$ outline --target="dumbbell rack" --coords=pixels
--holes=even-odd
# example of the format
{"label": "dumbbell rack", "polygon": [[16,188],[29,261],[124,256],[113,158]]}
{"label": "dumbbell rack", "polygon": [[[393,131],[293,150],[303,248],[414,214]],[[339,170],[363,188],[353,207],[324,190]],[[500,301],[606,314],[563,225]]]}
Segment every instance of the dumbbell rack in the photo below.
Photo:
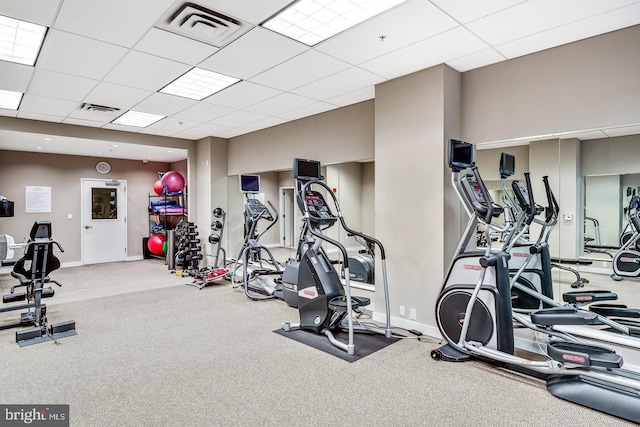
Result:
{"label": "dumbbell rack", "polygon": [[[207,255],[214,256],[215,260],[213,266],[208,266],[199,270],[195,276],[195,280],[191,283],[186,284],[201,289],[207,285],[225,278],[228,273],[228,269],[224,265],[226,261],[226,252],[222,246],[222,238],[224,230],[226,218],[226,212],[220,208],[213,209],[214,220],[211,224],[211,233],[208,239],[209,243],[213,245],[215,255]],[[219,266],[221,259],[223,266]],[[222,259],[220,256],[222,253]]]}
{"label": "dumbbell rack", "polygon": [[176,260],[176,264],[182,263],[182,276],[196,276],[199,270],[199,261],[203,259],[202,250],[200,243],[199,234],[197,230],[197,226],[194,222],[182,221],[176,228],[177,245]]}

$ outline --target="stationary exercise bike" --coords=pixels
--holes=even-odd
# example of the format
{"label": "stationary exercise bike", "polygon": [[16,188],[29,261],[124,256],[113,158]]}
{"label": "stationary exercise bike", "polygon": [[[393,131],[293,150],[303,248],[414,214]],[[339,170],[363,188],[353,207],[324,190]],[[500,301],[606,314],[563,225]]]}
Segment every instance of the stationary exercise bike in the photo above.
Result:
{"label": "stationary exercise bike", "polygon": [[[640,422],[640,377],[638,373],[622,369],[623,359],[611,349],[587,344],[569,334],[556,330],[553,325],[593,324],[598,321],[596,314],[570,306],[538,310],[527,315],[513,312],[511,305],[511,290],[507,251],[491,249],[490,228],[498,228],[492,222],[504,209],[494,203],[473,161],[473,145],[452,139],[449,148],[449,165],[452,170],[452,182],[470,218],[436,302],[436,319],[438,327],[447,344],[430,352],[433,359],[460,362],[477,358],[509,369],[547,379],[547,389],[557,397],[635,422]],[[533,360],[515,355],[514,324],[548,336],[545,360]],[[466,252],[465,249],[475,232],[478,223],[482,225],[488,243],[485,251]],[[530,208],[525,224],[514,237],[515,241],[525,234],[536,214],[530,178],[528,172],[525,176]],[[460,177],[460,172],[471,168],[471,176]],[[463,191],[461,186],[467,186],[469,191]],[[509,231],[506,225],[500,232]]]}
{"label": "stationary exercise bike", "polygon": [[[24,303],[0,308],[0,313],[21,310],[28,310],[22,313],[19,320],[1,325],[0,329],[6,329],[24,326],[33,326],[30,328],[21,330],[16,332],[16,340],[20,346],[25,346],[75,335],[75,321],[67,321],[49,325],[46,313],[46,305],[42,303],[42,299],[54,297],[54,290],[48,284],[52,283],[61,286],[60,282],[50,279],[49,274],[60,267],[60,261],[53,254],[54,244],[61,252],[65,251],[58,242],[51,239],[51,223],[47,221],[37,221],[33,224],[30,234],[30,238],[25,247],[23,256],[14,264],[11,275],[19,280],[19,284],[12,287],[9,294],[3,296],[3,303],[9,304],[27,301]],[[25,287],[25,293],[15,293],[16,289]]]}
{"label": "stationary exercise bike", "polygon": [[[390,316],[385,253],[384,248],[378,240],[347,227],[336,197],[331,189],[322,180],[319,161],[295,159],[293,168],[297,192],[296,200],[304,216],[306,234],[302,239],[303,252],[300,261],[288,264],[282,278],[292,290],[297,293],[297,303],[300,319],[299,323],[283,323],[282,328],[285,332],[300,329],[324,335],[329,339],[330,343],[351,355],[355,355],[354,332],[364,332],[380,334],[391,338]],[[358,237],[378,247],[381,259],[386,317],[386,325],[382,328],[361,324],[354,325],[353,312],[370,304],[369,298],[352,296],[351,291],[351,276],[349,272],[349,256],[345,247],[339,242],[325,235],[322,231],[337,223],[348,233]],[[337,248],[341,254],[344,272],[344,287],[333,264],[322,247],[322,243],[327,243]],[[337,339],[333,333],[345,329],[348,333],[348,339],[346,343]],[[326,192],[330,197],[336,210],[334,215],[321,192]]]}

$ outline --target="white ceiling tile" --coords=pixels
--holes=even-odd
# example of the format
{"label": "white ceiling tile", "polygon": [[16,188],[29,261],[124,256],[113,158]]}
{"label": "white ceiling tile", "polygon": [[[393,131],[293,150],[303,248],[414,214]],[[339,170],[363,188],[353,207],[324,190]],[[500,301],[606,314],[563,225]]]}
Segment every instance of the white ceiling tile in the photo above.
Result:
{"label": "white ceiling tile", "polygon": [[[441,11],[431,3],[420,0],[418,1],[410,1],[363,23],[318,45],[315,49],[347,62],[355,65],[385,54],[434,35],[458,26],[458,23]],[[383,41],[380,36],[385,36]]]}
{"label": "white ceiling tile", "polygon": [[390,79],[414,72],[449,61],[453,59],[489,48],[486,44],[463,27],[458,27],[448,31],[370,61],[363,63],[360,67]]}
{"label": "white ceiling tile", "polygon": [[99,81],[82,77],[75,76],[41,69],[38,69],[35,73],[32,81],[29,87],[29,94],[39,95],[75,101],[81,101],[95,88]]}
{"label": "white ceiling tile", "polygon": [[202,122],[206,122],[213,119],[235,111],[234,109],[223,106],[214,105],[201,102],[174,115],[177,118],[184,118],[184,119]]}
{"label": "white ceiling tile", "polygon": [[335,73],[350,67],[348,63],[344,62],[322,53],[313,50],[309,50],[250,79],[253,82],[267,86],[287,91]]}
{"label": "white ceiling tile", "polygon": [[325,101],[331,104],[339,106],[345,106],[361,102],[375,98],[375,86],[371,85],[366,87],[349,92],[333,97],[326,99]]}
{"label": "white ceiling tile", "polygon": [[288,5],[293,0],[262,0],[258,1],[252,0],[236,0],[232,1],[226,0],[199,0],[197,3],[216,11],[223,12],[236,18],[241,19],[254,24],[258,24]]}
{"label": "white ceiling tile", "polygon": [[167,116],[171,116],[181,111],[197,104],[199,102],[194,100],[167,94],[156,92],[131,108],[130,109],[141,112]]}
{"label": "white ceiling tile", "polygon": [[338,106],[324,102],[315,102],[315,103],[296,109],[280,114],[278,116],[289,120],[294,120],[318,114],[338,108]]}
{"label": "white ceiling tile", "polygon": [[514,58],[560,45],[591,37],[618,29],[640,24],[640,2],[595,16],[590,17],[545,31],[538,33],[496,46],[496,49],[508,58]]}
{"label": "white ceiling tile", "polygon": [[20,111],[23,112],[66,117],[70,112],[78,106],[78,102],[58,99],[29,94],[25,94],[20,105]]}
{"label": "white ceiling tile", "polygon": [[127,110],[155,92],[128,87],[105,82],[102,82],[86,97],[85,102],[100,105],[118,108],[123,110]]}
{"label": "white ceiling tile", "polygon": [[640,134],[640,124],[636,125],[604,129],[603,131],[606,136],[610,137],[614,137],[632,135]]}
{"label": "white ceiling tile", "polygon": [[318,100],[324,100],[344,94],[371,85],[375,85],[387,79],[357,67],[351,67],[351,68],[329,76],[293,90],[292,92]]}
{"label": "white ceiling tile", "polygon": [[166,31],[156,28],[151,28],[140,41],[134,47],[135,50],[151,54],[157,56],[192,65],[197,64],[217,51],[216,47]]}
{"label": "white ceiling tile", "polygon": [[185,131],[193,127],[197,126],[200,122],[186,120],[173,117],[167,117],[163,119],[150,125],[146,129],[150,130],[167,131],[167,135]]}
{"label": "white ceiling tile", "polygon": [[281,113],[306,106],[315,103],[315,100],[291,93],[284,93],[268,99],[245,108],[245,110],[257,113],[274,116],[280,115]]}
{"label": "white ceiling tile", "polygon": [[491,48],[483,50],[474,53],[446,61],[446,64],[460,72],[468,71],[473,69],[500,62],[505,60],[506,58],[494,49]]}
{"label": "white ceiling tile", "polygon": [[559,138],[564,139],[576,138],[582,140],[586,140],[604,138],[607,136],[601,130],[595,130],[591,131],[583,131],[568,133],[559,134]]}
{"label": "white ceiling tile", "polygon": [[26,92],[34,71],[33,67],[21,64],[13,63],[6,61],[0,61],[0,85],[0,89],[21,92]]}
{"label": "white ceiling tile", "polygon": [[526,0],[484,0],[480,1],[474,0],[429,0],[454,19],[461,23],[467,23],[476,19],[486,16],[515,5],[519,3],[523,3]]}
{"label": "white ceiling tile", "polygon": [[217,133],[217,136],[228,139],[242,135],[252,132],[245,129],[237,128],[230,128],[228,129]]}
{"label": "white ceiling tile", "polygon": [[3,0],[1,8],[2,10],[2,15],[49,27],[57,13],[61,0]]}
{"label": "white ceiling tile", "polygon": [[241,81],[226,89],[204,99],[203,101],[218,105],[224,105],[236,109],[240,109],[283,93],[283,91],[260,85],[246,81]]}
{"label": "white ceiling tile", "polygon": [[144,53],[135,51],[130,51],[106,77],[104,80],[108,82],[141,89],[155,91],[159,90],[192,68],[191,66]]}
{"label": "white ceiling tile", "polygon": [[309,49],[307,46],[260,27],[256,27],[238,39],[231,45],[224,48],[199,64],[199,67],[238,78],[247,79],[289,59]]}
{"label": "white ceiling tile", "polygon": [[246,131],[254,131],[263,129],[275,126],[283,123],[287,121],[285,119],[277,117],[269,117],[259,120],[250,124],[245,125],[240,127]]}
{"label": "white ceiling tile", "polygon": [[498,45],[573,22],[631,4],[638,0],[593,0],[589,1],[577,0],[529,0],[509,8],[470,23],[465,26],[491,45]]}
{"label": "white ceiling tile", "polygon": [[181,132],[175,133],[173,137],[181,138],[190,139],[196,140],[210,136],[218,135],[222,132],[228,129],[228,127],[214,124],[210,123],[205,123],[193,127]]}
{"label": "white ceiling tile", "polygon": [[0,109],[0,116],[7,117],[17,117],[18,113],[18,111],[16,110],[12,110],[1,108]]}
{"label": "white ceiling tile", "polygon": [[92,127],[100,127],[104,126],[105,122],[101,121],[97,121],[80,119],[68,117],[63,120],[63,123],[81,126]]}
{"label": "white ceiling tile", "polygon": [[94,79],[101,80],[127,52],[127,49],[103,42],[56,30],[51,30],[46,38],[44,46],[36,64],[40,68]]}
{"label": "white ceiling tile", "polygon": [[60,123],[64,120],[63,116],[45,114],[33,112],[24,111],[20,111],[17,116],[17,117],[22,119],[33,120],[53,122]]}
{"label": "white ceiling tile", "polygon": [[144,35],[163,12],[172,4],[174,0],[113,0],[105,1],[65,0],[53,27],[66,31],[130,48]]}
{"label": "white ceiling tile", "polygon": [[102,125],[109,123],[109,122],[125,112],[127,110],[122,110],[114,112],[107,113],[92,111],[81,110],[79,104],[78,107],[69,113],[68,118],[70,119],[88,121],[99,123]]}
{"label": "white ceiling tile", "polygon": [[266,115],[245,111],[236,111],[221,117],[215,119],[210,121],[209,123],[228,127],[242,127],[243,125],[247,125],[266,118],[268,117]]}

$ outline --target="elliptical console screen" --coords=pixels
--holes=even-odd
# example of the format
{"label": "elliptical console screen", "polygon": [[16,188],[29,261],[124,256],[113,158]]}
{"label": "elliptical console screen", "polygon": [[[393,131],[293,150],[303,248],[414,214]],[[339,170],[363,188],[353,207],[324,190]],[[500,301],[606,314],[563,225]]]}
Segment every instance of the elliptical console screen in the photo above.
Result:
{"label": "elliptical console screen", "polygon": [[321,180],[321,166],[319,161],[311,160],[299,159],[294,159],[293,171],[294,179],[301,180]]}
{"label": "elliptical console screen", "polygon": [[474,148],[473,144],[453,139],[451,138],[449,146],[449,167],[455,171],[459,171],[473,167],[474,163],[473,156],[474,152]]}
{"label": "elliptical console screen", "polygon": [[500,172],[501,176],[505,177],[512,176],[515,171],[515,157],[511,154],[502,152],[500,162]]}
{"label": "elliptical console screen", "polygon": [[240,189],[241,193],[260,193],[260,175],[240,175]]}

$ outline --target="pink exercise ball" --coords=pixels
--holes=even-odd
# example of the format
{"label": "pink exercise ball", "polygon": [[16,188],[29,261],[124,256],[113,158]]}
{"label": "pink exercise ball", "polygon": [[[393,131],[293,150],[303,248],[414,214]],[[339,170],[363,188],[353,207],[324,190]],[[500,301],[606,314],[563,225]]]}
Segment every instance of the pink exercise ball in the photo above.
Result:
{"label": "pink exercise ball", "polygon": [[153,188],[155,193],[158,195],[162,195],[163,191],[163,186],[161,182],[161,180],[157,180],[154,184]]}
{"label": "pink exercise ball", "polygon": [[173,171],[169,171],[162,176],[161,181],[162,186],[166,188],[167,192],[179,192],[183,189],[185,184],[185,180],[183,176],[179,172]]}
{"label": "pink exercise ball", "polygon": [[155,255],[164,255],[163,249],[163,245],[166,240],[165,236],[158,234],[154,234],[148,239],[147,246],[150,252]]}

